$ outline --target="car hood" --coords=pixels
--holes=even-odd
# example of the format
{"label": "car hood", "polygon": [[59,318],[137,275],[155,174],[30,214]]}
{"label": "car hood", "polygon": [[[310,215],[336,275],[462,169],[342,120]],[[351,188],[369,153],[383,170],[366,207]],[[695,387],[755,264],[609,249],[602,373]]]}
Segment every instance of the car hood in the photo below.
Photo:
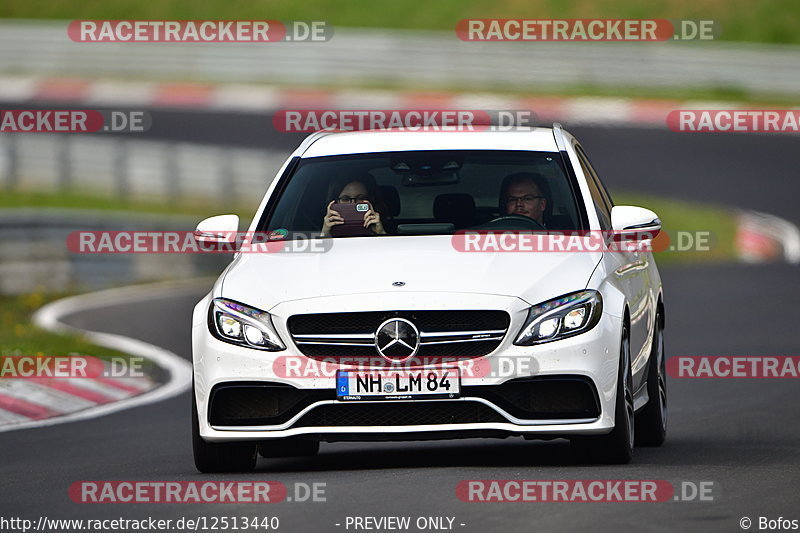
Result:
{"label": "car hood", "polygon": [[601,253],[583,252],[535,252],[471,253],[455,251],[450,236],[394,236],[334,239],[329,250],[323,253],[286,252],[274,253],[239,253],[226,272],[221,288],[221,295],[266,310],[286,301],[326,296],[388,292],[396,289],[392,283],[404,282],[404,291],[471,293],[518,297],[533,304],[584,288],[601,257]]}

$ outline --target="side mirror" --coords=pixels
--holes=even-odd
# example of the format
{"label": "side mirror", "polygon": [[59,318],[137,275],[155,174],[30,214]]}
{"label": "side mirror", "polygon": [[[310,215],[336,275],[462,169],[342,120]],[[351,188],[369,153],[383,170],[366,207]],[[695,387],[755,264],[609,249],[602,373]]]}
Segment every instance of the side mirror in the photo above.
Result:
{"label": "side mirror", "polygon": [[237,215],[230,214],[211,217],[203,220],[198,224],[194,235],[196,240],[201,243],[214,244],[231,244],[235,242],[239,225],[239,218]]}
{"label": "side mirror", "polygon": [[661,228],[661,222],[657,215],[652,211],[644,208],[632,206],[613,206],[611,214],[611,220],[612,228],[615,233],[634,234],[651,234],[651,238],[655,237]]}

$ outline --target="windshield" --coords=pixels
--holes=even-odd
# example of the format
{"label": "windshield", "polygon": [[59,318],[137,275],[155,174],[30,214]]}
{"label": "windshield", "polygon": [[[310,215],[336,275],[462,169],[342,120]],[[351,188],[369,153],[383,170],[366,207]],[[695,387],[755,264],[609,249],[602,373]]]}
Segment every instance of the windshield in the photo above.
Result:
{"label": "windshield", "polygon": [[555,152],[473,150],[437,151],[388,152],[322,157],[301,159],[294,170],[276,190],[277,194],[269,203],[259,226],[259,230],[339,237],[382,235],[446,235],[462,230],[582,230],[581,204],[576,201],[575,184],[565,173],[560,155]]}

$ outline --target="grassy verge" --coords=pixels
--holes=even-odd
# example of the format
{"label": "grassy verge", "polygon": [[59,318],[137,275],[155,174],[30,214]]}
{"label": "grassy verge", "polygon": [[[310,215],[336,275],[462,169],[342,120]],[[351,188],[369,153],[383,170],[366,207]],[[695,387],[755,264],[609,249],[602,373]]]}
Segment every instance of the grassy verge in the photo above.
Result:
{"label": "grassy verge", "polygon": [[256,205],[250,207],[238,205],[220,206],[214,206],[206,202],[195,201],[172,203],[164,203],[141,201],[126,201],[122,199],[78,191],[61,193],[26,191],[3,191],[0,195],[0,208],[60,208],[105,210],[126,213],[140,213],[170,215],[184,215],[202,218],[224,213],[234,213],[246,219],[250,218],[256,209]]}
{"label": "grassy verge", "polygon": [[[37,292],[18,296],[0,296],[0,358],[26,356],[89,356],[108,361],[113,358],[117,361],[125,360],[129,367],[135,361],[137,370],[141,369],[145,374],[151,375],[158,369],[148,360],[142,361],[138,358],[134,359],[128,354],[94,345],[78,334],[62,334],[46,331],[33,324],[31,317],[35,311],[48,302],[54,301],[67,295],[46,295]],[[3,382],[0,378],[0,387]]]}
{"label": "grassy verge", "polygon": [[[722,261],[732,261],[735,257],[734,241],[736,232],[735,213],[729,208],[632,193],[620,193],[614,195],[614,202],[618,205],[635,205],[653,210],[661,218],[663,231],[669,239],[665,241],[663,236],[658,238],[663,239],[654,245],[654,249],[666,246],[666,250],[654,253],[659,264],[692,263]],[[687,250],[681,250],[682,247],[689,247],[690,243],[698,245],[696,250],[694,246]]]}
{"label": "grassy verge", "polygon": [[784,0],[730,0],[723,2],[716,0],[652,0],[646,3],[627,0],[595,0],[591,2],[570,2],[562,0],[441,0],[434,2],[421,2],[417,0],[399,0],[372,2],[343,2],[335,0],[307,0],[300,2],[285,0],[247,0],[233,3],[220,0],[168,0],[144,3],[138,0],[55,2],[51,0],[5,0],[0,8],[0,17],[44,19],[242,19],[324,20],[335,26],[453,30],[458,20],[466,18],[631,18],[712,19],[719,21],[722,28],[721,38],[725,40],[777,43],[800,43],[800,3]]}

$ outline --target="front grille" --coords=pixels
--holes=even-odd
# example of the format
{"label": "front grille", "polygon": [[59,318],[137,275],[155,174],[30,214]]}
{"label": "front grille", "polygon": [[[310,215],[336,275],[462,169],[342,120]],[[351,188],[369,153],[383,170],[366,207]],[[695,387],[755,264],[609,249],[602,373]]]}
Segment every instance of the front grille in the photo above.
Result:
{"label": "front grille", "polygon": [[471,423],[482,422],[505,422],[506,420],[494,410],[481,403],[466,401],[425,401],[404,403],[385,401],[380,403],[323,405],[314,409],[300,419],[295,425],[300,427],[323,426],[398,426]]}
{"label": "front grille", "polygon": [[489,310],[415,311],[395,311],[328,313],[294,315],[288,319],[288,329],[292,335],[310,333],[322,334],[353,333],[374,333],[380,324],[390,318],[396,317],[405,318],[413,322],[420,331],[457,331],[487,329],[506,329],[509,323],[509,316],[505,311]]}
{"label": "front grille", "polygon": [[287,326],[294,341],[304,355],[317,358],[374,357],[379,355],[374,346],[374,334],[381,324],[391,318],[404,318],[414,323],[420,333],[420,348],[411,363],[423,359],[447,358],[452,359],[479,357],[489,354],[499,346],[508,329],[510,318],[506,311],[492,310],[459,310],[447,311],[416,310],[412,311],[391,311],[313,314],[293,315],[288,319]]}

